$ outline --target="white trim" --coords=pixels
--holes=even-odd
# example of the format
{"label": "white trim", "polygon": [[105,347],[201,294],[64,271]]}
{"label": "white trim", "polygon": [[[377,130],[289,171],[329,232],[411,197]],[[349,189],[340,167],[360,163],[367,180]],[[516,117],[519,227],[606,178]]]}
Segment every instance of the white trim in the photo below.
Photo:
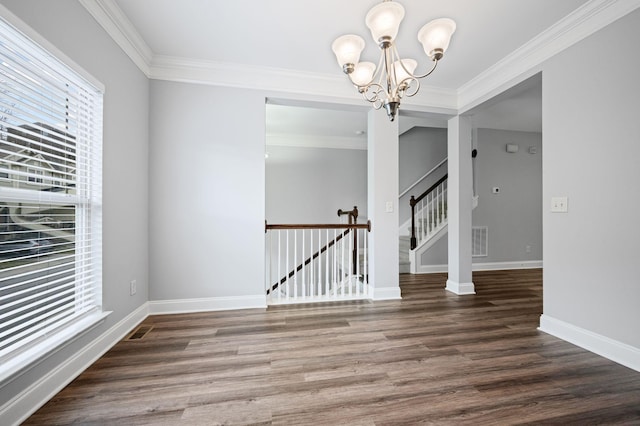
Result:
{"label": "white trim", "polygon": [[533,261],[521,261],[499,262],[480,262],[472,264],[472,271],[486,271],[503,270],[526,269],[534,269],[543,267],[543,262],[540,260]]}
{"label": "white trim", "polygon": [[401,299],[401,291],[399,286],[397,287],[381,287],[379,288],[371,287],[370,290],[372,293],[371,299],[376,301],[387,300],[397,300]]}
{"label": "white trim", "polygon": [[[540,259],[535,261],[525,261],[503,262],[497,262],[475,263],[472,264],[472,270],[475,271],[511,270],[520,269],[535,269],[543,267],[543,263]],[[415,273],[418,274],[443,273],[448,272],[448,264],[442,264],[440,265],[420,265]]]}
{"label": "white trim", "polygon": [[0,408],[0,418],[3,424],[16,425],[23,422],[38,409],[52,398],[74,379],[95,362],[105,353],[123,338],[136,326],[148,316],[148,305],[145,303],[93,341],[39,380],[35,382]]}
{"label": "white trim", "polygon": [[475,287],[473,282],[465,283],[459,283],[451,280],[447,280],[445,289],[448,291],[458,295],[470,295],[475,294]]}
{"label": "white trim", "polygon": [[4,360],[0,367],[0,383],[4,386],[12,381],[68,345],[84,335],[102,323],[113,312],[109,311],[104,312],[100,311],[92,314],[87,317],[67,325],[63,325],[58,332],[53,332],[52,336],[25,348],[19,350],[14,354],[9,353],[6,360]]}
{"label": "white trim", "polygon": [[115,42],[143,73],[148,77],[150,76],[150,66],[153,56],[153,52],[114,0],[78,0]]}
{"label": "white trim", "polygon": [[543,314],[540,318],[540,325],[539,330],[554,336],[592,352],[627,367],[640,372],[640,349],[590,331],[550,316]]}
{"label": "white trim", "polygon": [[358,150],[367,150],[367,139],[354,137],[321,137],[313,135],[282,135],[266,134],[266,146],[283,146],[292,147],[315,148],[345,149]]}
{"label": "white trim", "polygon": [[546,60],[631,12],[640,6],[640,0],[591,0],[498,62],[462,86],[458,90],[458,104],[461,113],[469,109],[489,97],[498,89],[502,90],[503,85],[527,73],[526,77],[534,74],[533,70],[540,66]]}
{"label": "white trim", "polygon": [[149,302],[149,315],[155,315],[183,313],[214,311],[242,309],[248,309],[267,308],[266,295],[250,295],[246,296],[216,297],[191,299],[164,300],[152,301]]}

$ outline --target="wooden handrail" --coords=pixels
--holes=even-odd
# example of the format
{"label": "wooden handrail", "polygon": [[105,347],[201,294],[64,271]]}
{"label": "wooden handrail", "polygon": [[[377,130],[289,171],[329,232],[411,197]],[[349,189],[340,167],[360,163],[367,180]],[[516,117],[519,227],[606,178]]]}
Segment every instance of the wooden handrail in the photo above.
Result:
{"label": "wooden handrail", "polygon": [[371,222],[369,219],[366,224],[267,224],[265,221],[265,230],[275,230],[298,229],[367,229],[370,233],[371,229]]}
{"label": "wooden handrail", "polygon": [[447,173],[424,192],[417,198],[412,195],[410,199],[411,213],[411,229],[410,246],[412,250],[416,248],[417,244],[417,239],[415,233],[415,208],[416,204],[426,197],[445,181],[448,179],[448,173]]}
{"label": "wooden handrail", "polygon": [[424,192],[419,196],[417,198],[413,198],[415,197],[411,195],[410,204],[412,207],[424,198],[430,193],[434,190],[448,178],[448,173],[447,173]]}

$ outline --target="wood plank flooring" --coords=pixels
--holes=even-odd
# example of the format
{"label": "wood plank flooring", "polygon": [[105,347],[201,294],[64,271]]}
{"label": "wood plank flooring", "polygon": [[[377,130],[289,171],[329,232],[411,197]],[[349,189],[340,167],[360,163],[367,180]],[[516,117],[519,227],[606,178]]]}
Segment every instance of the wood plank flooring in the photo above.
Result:
{"label": "wood plank flooring", "polygon": [[541,270],[475,272],[476,296],[456,296],[444,290],[446,275],[401,275],[402,301],[357,302],[276,307],[265,310],[249,310],[148,317],[143,324],[154,326],[144,339],[119,343],[24,423],[30,425],[208,425],[231,424],[298,425],[391,425],[414,424],[457,425],[530,424],[640,424],[640,374],[537,330],[542,309]]}

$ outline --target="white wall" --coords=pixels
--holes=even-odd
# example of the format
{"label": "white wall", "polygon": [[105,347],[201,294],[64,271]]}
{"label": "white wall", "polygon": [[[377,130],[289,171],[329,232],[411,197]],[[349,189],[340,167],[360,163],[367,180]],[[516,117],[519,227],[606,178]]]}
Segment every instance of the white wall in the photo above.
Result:
{"label": "white wall", "polygon": [[[150,150],[150,212],[149,223],[150,241],[151,301],[183,300],[187,299],[256,296],[265,300],[264,292],[265,148],[265,96],[255,91],[159,81],[153,81],[151,85],[150,114],[151,141]],[[188,305],[182,303],[177,309],[188,310]]]}
{"label": "white wall", "polygon": [[[269,158],[265,159],[266,167],[266,218],[269,223],[339,223],[340,219],[337,215],[337,209],[350,210],[357,205],[359,212],[358,223],[366,223],[367,215],[367,150],[272,146],[268,146]],[[348,219],[344,215],[343,222]]]}
{"label": "white wall", "polygon": [[[147,229],[148,211],[148,80],[78,2],[74,0],[43,1],[33,0],[2,0],[2,4],[55,46],[105,85],[104,108],[103,213],[103,310],[113,311],[106,321],[29,370],[10,383],[0,385],[0,406],[37,382],[46,378],[72,357],[83,352],[93,340],[101,336],[148,300],[148,233]],[[133,279],[137,280],[137,295],[129,296],[129,282]]]}
{"label": "white wall", "polygon": [[[640,209],[640,119],[640,80],[637,73],[640,68],[640,52],[630,41],[640,39],[640,10],[637,10],[548,61],[543,69],[543,134],[544,316],[633,347],[640,352],[640,270],[637,263],[640,258],[640,226],[638,220]],[[568,196],[568,213],[550,213],[551,196]],[[640,355],[636,352],[636,363],[640,369]],[[604,60],[608,66],[600,66]]]}

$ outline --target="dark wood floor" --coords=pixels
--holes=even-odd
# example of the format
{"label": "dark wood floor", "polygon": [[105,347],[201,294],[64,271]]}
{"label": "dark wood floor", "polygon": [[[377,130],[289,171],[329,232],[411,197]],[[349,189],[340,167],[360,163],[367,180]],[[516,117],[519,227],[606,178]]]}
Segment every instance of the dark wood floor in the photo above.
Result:
{"label": "dark wood floor", "polygon": [[402,275],[401,280],[403,301],[367,302],[280,307],[267,309],[148,317],[144,324],[154,327],[141,341],[122,341],[25,422],[34,425],[67,424],[100,425],[184,424],[387,425],[410,424],[640,424],[640,374],[536,330],[542,306],[541,270],[481,272],[474,274],[477,295],[460,297],[444,291],[445,275]]}

